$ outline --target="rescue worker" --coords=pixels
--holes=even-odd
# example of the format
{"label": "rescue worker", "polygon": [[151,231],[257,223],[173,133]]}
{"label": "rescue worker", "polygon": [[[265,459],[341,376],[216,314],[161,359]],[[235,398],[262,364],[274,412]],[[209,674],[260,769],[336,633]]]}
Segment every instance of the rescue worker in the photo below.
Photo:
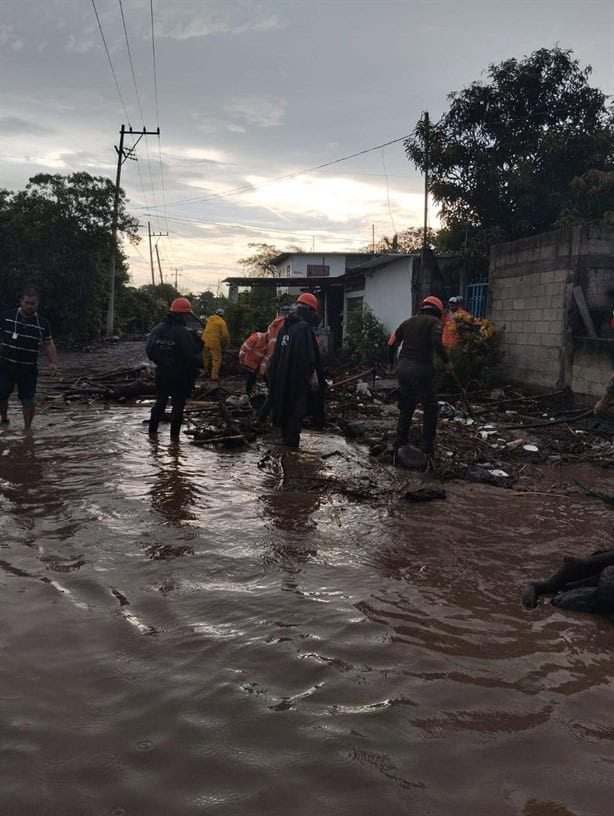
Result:
{"label": "rescue worker", "polygon": [[[277,337],[287,317],[295,305],[294,303],[280,306],[278,313],[274,319],[269,325],[266,332],[268,345],[266,354],[262,364],[262,372],[264,380],[268,384],[267,367],[275,349]],[[271,406],[270,395],[269,394],[260,409],[257,416],[258,422],[265,422],[271,411]]]}
{"label": "rescue worker", "polygon": [[259,374],[263,372],[263,366],[268,346],[268,338],[266,332],[253,332],[241,346],[239,352],[239,363],[246,371],[246,382],[245,393],[250,396]]}
{"label": "rescue worker", "polygon": [[473,318],[471,314],[463,308],[463,298],[460,296],[450,297],[448,303],[448,309],[443,318],[443,327],[442,340],[444,348],[449,349],[456,345],[458,341],[456,333],[456,319],[467,319],[473,322]]}
{"label": "rescue worker", "polygon": [[202,342],[196,331],[188,329],[186,325],[186,316],[192,314],[191,304],[186,298],[180,297],[172,301],[166,320],[155,327],[147,338],[146,349],[147,356],[156,364],[155,382],[157,398],[151,412],[148,430],[151,436],[157,435],[159,422],[164,415],[169,396],[172,402],[170,434],[172,439],[178,439],[186,401],[191,394],[199,370],[202,366]]}
{"label": "rescue worker", "polygon": [[324,377],[319,348],[314,330],[319,322],[318,310],[319,304],[318,299],[311,293],[302,293],[297,300],[296,306],[286,319],[278,335],[274,352],[267,367],[273,424],[281,428],[283,443],[289,447],[299,448],[302,419],[309,414],[313,396],[319,394]]}
{"label": "rescue worker", "polygon": [[203,355],[203,362],[206,375],[210,375],[212,385],[217,386],[219,384],[220,369],[222,360],[222,350],[229,346],[229,334],[227,325],[224,319],[224,308],[218,308],[215,313],[208,318],[202,334],[202,340],[204,344]]}
{"label": "rescue worker", "polygon": [[604,413],[610,405],[614,403],[614,374],[612,374],[603,395],[594,406],[593,411],[595,415],[600,415]]}
{"label": "rescue worker", "polygon": [[389,364],[393,363],[397,347],[402,344],[399,355],[397,371],[401,395],[399,401],[400,411],[395,448],[408,444],[410,426],[417,403],[423,403],[423,431],[422,450],[428,456],[432,456],[435,442],[438,406],[434,382],[434,353],[439,356],[447,373],[452,373],[453,368],[442,342],[442,325],[443,305],[440,299],[430,295],[422,301],[418,314],[404,321],[391,336],[388,342],[389,352]]}

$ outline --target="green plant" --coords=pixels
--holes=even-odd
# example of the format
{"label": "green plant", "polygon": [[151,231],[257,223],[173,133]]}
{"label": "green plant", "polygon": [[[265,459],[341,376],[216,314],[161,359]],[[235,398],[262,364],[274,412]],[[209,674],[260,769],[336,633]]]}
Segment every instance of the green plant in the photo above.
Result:
{"label": "green plant", "polygon": [[457,378],[465,388],[476,383],[486,386],[493,385],[494,368],[501,358],[501,339],[492,322],[486,319],[480,320],[460,316],[454,318],[456,344],[447,351],[454,367],[455,377],[445,373],[441,362],[437,357],[436,370],[439,376],[440,391],[454,391],[458,389]]}
{"label": "green plant", "polygon": [[356,309],[348,316],[344,342],[344,348],[350,356],[353,361],[372,364],[386,360],[386,353],[387,333],[383,325],[375,316],[368,306],[364,305],[360,308]]}

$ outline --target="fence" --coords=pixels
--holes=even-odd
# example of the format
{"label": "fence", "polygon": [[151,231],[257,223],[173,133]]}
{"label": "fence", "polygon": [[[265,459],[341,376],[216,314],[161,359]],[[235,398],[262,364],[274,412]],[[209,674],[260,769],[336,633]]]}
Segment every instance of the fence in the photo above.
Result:
{"label": "fence", "polygon": [[476,318],[484,318],[486,311],[486,305],[488,286],[488,282],[484,281],[478,281],[467,285],[465,292],[465,304],[468,311]]}

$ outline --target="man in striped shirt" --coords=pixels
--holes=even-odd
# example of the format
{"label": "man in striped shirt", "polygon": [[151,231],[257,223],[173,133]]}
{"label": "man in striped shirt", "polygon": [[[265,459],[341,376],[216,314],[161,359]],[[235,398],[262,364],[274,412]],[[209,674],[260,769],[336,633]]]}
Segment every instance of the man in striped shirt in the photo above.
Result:
{"label": "man in striped shirt", "polygon": [[33,287],[26,287],[22,293],[19,308],[8,310],[0,314],[0,421],[4,424],[8,423],[8,403],[9,397],[16,387],[22,406],[25,430],[30,430],[35,411],[39,348],[43,346],[49,365],[49,371],[54,375],[57,367],[57,354],[48,322],[38,315],[38,293]]}

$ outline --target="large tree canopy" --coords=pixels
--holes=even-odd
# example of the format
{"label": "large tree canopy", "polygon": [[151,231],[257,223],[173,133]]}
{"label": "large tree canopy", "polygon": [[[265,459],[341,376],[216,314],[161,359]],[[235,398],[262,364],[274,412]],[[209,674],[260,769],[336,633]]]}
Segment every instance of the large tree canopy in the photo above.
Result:
{"label": "large tree canopy", "polygon": [[[0,191],[0,305],[5,306],[14,305],[23,284],[35,284],[41,293],[41,310],[50,320],[55,333],[80,337],[96,335],[103,326],[109,284],[111,252],[116,250],[116,283],[120,288],[128,279],[125,259],[119,249],[113,248],[111,226],[114,192],[114,184],[108,179],[81,172],[67,176],[42,174],[32,177],[24,190],[18,192]],[[133,240],[137,240],[137,222],[126,212],[125,197],[121,191],[117,228]]]}
{"label": "large tree canopy", "polygon": [[563,223],[606,220],[608,210],[614,210],[611,173],[614,169],[614,108],[599,89],[589,86],[590,67],[581,68],[570,52],[559,48],[539,50],[522,60],[510,59],[488,68],[489,82],[475,82],[466,89],[450,95],[450,108],[439,121],[427,127],[423,118],[404,146],[409,159],[424,172],[428,155],[430,190],[439,207],[446,231],[457,246],[468,240],[482,246],[497,240],[509,240],[556,228]]}

